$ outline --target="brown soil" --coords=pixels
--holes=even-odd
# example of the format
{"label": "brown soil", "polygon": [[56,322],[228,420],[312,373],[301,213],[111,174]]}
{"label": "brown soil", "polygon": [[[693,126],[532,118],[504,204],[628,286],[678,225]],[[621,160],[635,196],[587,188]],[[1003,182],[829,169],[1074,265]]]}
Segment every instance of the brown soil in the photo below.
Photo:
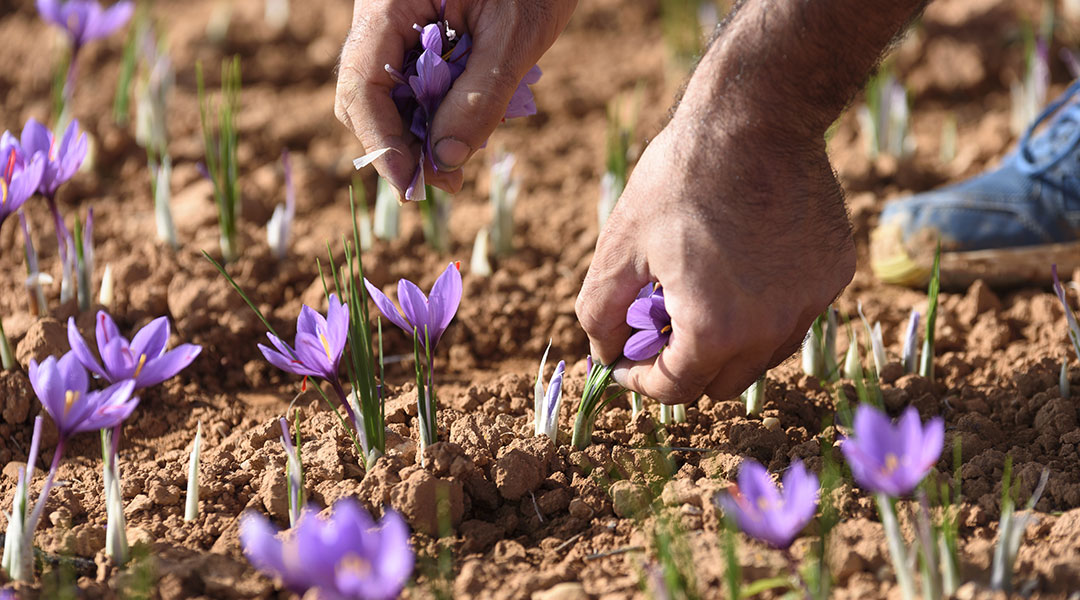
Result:
{"label": "brown soil", "polygon": [[[649,415],[632,421],[624,400],[599,417],[595,444],[583,452],[531,436],[531,378],[549,336],[553,355],[570,363],[560,429],[567,435],[584,378],[585,338],[572,307],[596,240],[595,207],[603,161],[607,101],[641,88],[640,142],[657,132],[684,74],[665,55],[655,2],[596,0],[582,4],[564,35],[540,63],[546,74],[535,88],[540,114],[503,125],[488,145],[516,153],[524,190],[516,217],[516,252],[488,279],[466,273],[463,306],[439,348],[440,438],[423,468],[416,455],[416,397],[407,362],[389,367],[388,454],[365,475],[346,436],[312,391],[299,394],[310,497],[323,505],[354,494],[377,513],[386,504],[402,511],[414,529],[419,569],[407,597],[429,597],[439,588],[457,598],[639,598],[652,520],[634,520],[632,506],[657,495],[687,533],[703,597],[722,598],[722,563],[712,496],[732,478],[742,457],[753,457],[777,471],[797,457],[820,469],[821,423],[834,412],[831,398],[791,360],[770,373],[764,415],[780,420],[771,430],[732,401],[704,398],[688,408],[688,422],[661,430]],[[117,278],[113,315],[127,331],[165,313],[174,321],[174,340],[203,344],[203,355],[182,375],[144,394],[141,406],[125,427],[121,456],[129,539],[149,551],[160,598],[285,597],[241,557],[236,518],[248,508],[287,523],[283,460],[276,422],[300,391],[298,380],[267,365],[254,347],[264,334],[260,323],[199,253],[217,253],[216,209],[194,165],[202,156],[194,78],[195,60],[216,66],[224,56],[242,56],[244,87],[240,119],[244,256],[229,268],[280,330],[290,336],[300,303],[324,304],[313,260],[346,231],[351,160],[361,149],[333,118],[334,64],[351,15],[348,1],[297,2],[286,30],[272,33],[262,20],[262,2],[236,2],[227,38],[218,46],[205,39],[214,1],[159,2],[154,11],[167,27],[178,75],[170,122],[175,218],[184,249],[173,252],[156,243],[145,156],[110,115],[123,37],[93,44],[84,51],[73,111],[94,137],[94,163],[62,191],[61,206],[68,216],[95,207],[98,275],[110,263]],[[890,411],[913,403],[925,417],[945,415],[948,446],[962,439],[962,552],[964,579],[985,584],[994,542],[1004,460],[1011,454],[1020,499],[1031,493],[1044,467],[1051,476],[1018,560],[1018,579],[1033,598],[1064,598],[1080,587],[1080,432],[1077,401],[1058,396],[1058,369],[1067,349],[1062,309],[1048,289],[993,291],[980,284],[942,296],[935,383],[891,371],[883,391]],[[831,143],[835,166],[847,188],[862,259],[868,234],[884,200],[978,173],[1010,148],[1008,84],[1021,73],[1020,22],[1038,20],[1040,2],[938,0],[897,53],[896,66],[912,91],[917,150],[911,158],[867,160],[853,114],[845,114]],[[69,449],[36,539],[44,551],[91,560],[76,576],[84,598],[116,597],[133,577],[104,561],[104,513],[97,437],[84,434]],[[488,220],[486,160],[467,166],[465,188],[453,201],[448,254],[424,246],[417,210],[406,207],[399,241],[378,243],[364,258],[369,278],[379,286],[407,276],[426,288],[450,259],[467,259],[477,230]],[[28,117],[47,118],[51,66],[60,48],[28,0],[21,0],[0,19],[3,61],[0,127],[17,130]],[[835,495],[842,515],[830,557],[840,598],[898,597],[872,500],[847,483]],[[52,318],[31,318],[22,289],[21,240],[10,223],[0,235],[5,252],[0,259],[0,307],[21,364],[68,349],[61,325],[75,308],[59,307]],[[25,461],[33,417],[40,411],[23,370],[0,374],[4,400],[0,418],[0,505],[10,507],[18,461]],[[896,357],[907,312],[927,303],[924,293],[878,285],[864,262],[838,307],[851,314],[860,299],[870,320],[882,322],[889,351]],[[285,146],[293,152],[298,194],[296,239],[287,261],[271,259],[262,227],[283,194],[278,158]],[[191,524],[181,520],[188,454],[198,421],[204,425],[200,518]],[[745,539],[740,555],[747,580],[774,575],[785,568],[780,556]],[[440,575],[436,566],[439,488],[450,491],[452,573]],[[46,208],[35,200],[29,209],[45,270],[59,274]],[[946,165],[939,160],[940,129],[949,114],[958,122],[958,156]],[[19,594],[56,598],[55,575]],[[405,336],[387,332],[388,354],[408,353]],[[1060,21],[1060,43],[1075,42],[1078,24]],[[1054,91],[1068,82],[1062,64],[1053,62]],[[657,441],[704,451],[659,452]],[[812,536],[796,542],[796,555],[807,552]],[[951,459],[943,456],[938,474],[951,474]],[[78,322],[90,332],[93,316],[84,312]],[[369,198],[374,196],[372,174],[364,174]]]}

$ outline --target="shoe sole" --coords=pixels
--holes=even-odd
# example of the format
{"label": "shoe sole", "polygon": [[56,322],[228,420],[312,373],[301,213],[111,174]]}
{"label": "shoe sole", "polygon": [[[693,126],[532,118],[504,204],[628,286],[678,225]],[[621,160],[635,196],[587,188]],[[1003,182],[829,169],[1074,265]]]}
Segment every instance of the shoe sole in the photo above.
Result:
{"label": "shoe sole", "polygon": [[[1050,266],[1057,263],[1059,271],[1068,274],[1080,267],[1080,242],[1062,243],[1012,248],[959,252],[941,251],[941,286],[946,289],[965,289],[980,278],[991,287],[1004,288],[1032,284],[1044,286],[1050,282]],[[930,277],[937,240],[931,231],[923,239],[911,240],[905,245],[900,226],[886,225],[873,230],[870,237],[871,270],[882,282],[913,287],[926,287]]]}

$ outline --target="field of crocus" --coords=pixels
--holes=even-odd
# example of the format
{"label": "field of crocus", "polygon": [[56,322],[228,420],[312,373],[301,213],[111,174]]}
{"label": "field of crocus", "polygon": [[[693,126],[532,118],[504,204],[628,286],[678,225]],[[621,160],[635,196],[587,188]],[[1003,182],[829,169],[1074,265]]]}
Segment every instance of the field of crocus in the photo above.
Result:
{"label": "field of crocus", "polygon": [[[1076,598],[1080,585],[1080,331],[1075,322],[1080,273],[1046,271],[1043,284],[1003,290],[978,282],[928,291],[880,285],[868,269],[868,237],[885,201],[974,175],[1003,157],[1034,110],[1068,85],[1080,43],[1080,19],[1040,2],[936,0],[829,135],[830,156],[847,193],[861,262],[853,283],[817,323],[804,349],[738,398],[704,398],[671,408],[608,386],[610,369],[592,361],[573,307],[603,219],[645,143],[658,131],[687,72],[686,41],[725,10],[723,3],[582,1],[567,30],[520,87],[505,122],[466,169],[464,190],[451,198],[415,183],[404,206],[383,194],[373,170],[353,168],[364,150],[334,117],[335,67],[353,7],[342,1],[166,0],[109,5],[18,0],[1,4],[0,139],[0,360],[0,534],[3,540],[0,598],[482,598],[998,598]],[[420,125],[442,68],[452,78],[467,55],[467,35],[424,23],[423,41],[402,70],[399,109]],[[661,351],[671,332],[661,285],[649,285],[626,314],[636,331],[624,354],[645,359]]]}

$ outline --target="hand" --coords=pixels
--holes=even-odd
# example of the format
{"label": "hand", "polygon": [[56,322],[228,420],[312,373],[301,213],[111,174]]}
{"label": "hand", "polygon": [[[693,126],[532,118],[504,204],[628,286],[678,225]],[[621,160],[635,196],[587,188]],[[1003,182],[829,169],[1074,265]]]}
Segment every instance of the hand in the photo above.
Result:
{"label": "hand", "polygon": [[[430,132],[438,172],[425,171],[425,181],[452,193],[459,191],[463,178],[460,167],[482,146],[503,117],[515,87],[562,31],[576,5],[576,0],[541,0],[510,2],[499,0],[452,0],[446,3],[445,18],[458,33],[470,33],[474,43],[465,72],[455,81],[432,121]],[[352,27],[342,51],[335,107],[336,116],[355,133],[366,152],[388,147],[393,149],[374,162],[377,171],[402,194],[409,184],[419,161],[420,143],[403,124],[390,94],[394,83],[384,67],[387,63],[400,71],[406,51],[418,45],[420,34],[411,27],[416,23],[422,27],[439,19],[440,0],[355,0]]]}
{"label": "hand", "polygon": [[[595,254],[577,301],[576,312],[591,342],[593,356],[608,365],[619,358],[630,331],[625,312],[644,283],[660,281],[674,332],[667,347],[657,358],[633,364],[622,358],[613,375],[620,384],[666,403],[685,403],[705,393],[720,400],[735,397],[767,369],[776,365],[798,349],[810,325],[850,280],[854,272],[855,254],[840,188],[832,174],[821,135],[776,135],[753,124],[764,122],[744,112],[737,121],[705,115],[701,108],[683,103],[673,120],[645,150],[597,243]],[[733,114],[717,106],[716,114]]]}

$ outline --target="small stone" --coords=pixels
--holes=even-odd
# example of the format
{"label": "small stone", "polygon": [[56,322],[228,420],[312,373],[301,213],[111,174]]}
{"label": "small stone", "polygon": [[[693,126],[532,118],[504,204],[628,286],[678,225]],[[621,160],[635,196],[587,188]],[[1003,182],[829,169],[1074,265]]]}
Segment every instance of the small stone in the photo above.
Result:
{"label": "small stone", "polygon": [[178,504],[180,499],[180,489],[174,485],[163,485],[159,484],[151,488],[150,493],[150,497],[153,502],[160,506],[172,506]]}
{"label": "small stone", "polygon": [[614,511],[617,516],[624,518],[631,517],[648,505],[650,498],[648,490],[643,486],[627,480],[621,480],[614,483],[610,489]]}
{"label": "small stone", "polygon": [[493,552],[496,563],[522,560],[526,558],[526,552],[524,547],[518,542],[514,540],[508,540],[504,539],[496,542]]}
{"label": "small stone", "polygon": [[585,591],[581,583],[573,582],[563,582],[556,585],[546,590],[536,592],[532,594],[531,600],[588,600],[590,597]]}
{"label": "small stone", "polygon": [[580,498],[574,498],[569,502],[568,511],[572,517],[579,519],[586,520],[591,519],[594,513],[585,501]]}
{"label": "small stone", "polygon": [[20,471],[25,469],[27,463],[19,461],[10,461],[3,467],[2,475],[5,481],[17,481],[18,476]]}
{"label": "small stone", "polygon": [[762,423],[765,428],[770,431],[780,431],[780,422],[778,418],[769,416],[762,419]]}
{"label": "small stone", "polygon": [[63,528],[71,528],[72,517],[70,511],[65,507],[61,507],[49,514],[49,521],[53,526]]}

